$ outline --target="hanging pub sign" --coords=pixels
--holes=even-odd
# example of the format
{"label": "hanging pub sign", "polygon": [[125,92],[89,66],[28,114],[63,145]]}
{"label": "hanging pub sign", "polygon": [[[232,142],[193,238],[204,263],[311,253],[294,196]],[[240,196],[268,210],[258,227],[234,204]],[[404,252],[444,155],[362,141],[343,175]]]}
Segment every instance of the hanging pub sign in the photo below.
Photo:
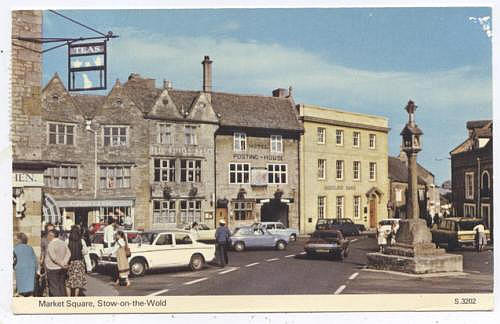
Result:
{"label": "hanging pub sign", "polygon": [[106,41],[101,42],[89,43],[72,43],[68,44],[68,90],[73,91],[106,90],[107,80],[106,55]]}

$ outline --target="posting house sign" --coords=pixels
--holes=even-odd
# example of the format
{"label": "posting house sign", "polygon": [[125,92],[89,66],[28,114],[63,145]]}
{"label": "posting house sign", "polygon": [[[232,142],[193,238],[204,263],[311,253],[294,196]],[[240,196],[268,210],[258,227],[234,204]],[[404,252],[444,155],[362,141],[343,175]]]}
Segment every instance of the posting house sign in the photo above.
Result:
{"label": "posting house sign", "polygon": [[72,43],[68,44],[68,91],[74,91],[102,90],[106,89],[107,81],[106,48],[107,40],[101,42],[87,43]]}

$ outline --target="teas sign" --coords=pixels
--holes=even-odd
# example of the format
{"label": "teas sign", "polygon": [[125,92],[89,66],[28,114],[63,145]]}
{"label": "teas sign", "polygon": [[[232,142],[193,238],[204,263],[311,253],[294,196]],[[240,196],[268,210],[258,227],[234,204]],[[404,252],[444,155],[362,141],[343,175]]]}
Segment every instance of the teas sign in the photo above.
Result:
{"label": "teas sign", "polygon": [[18,172],[13,172],[12,178],[13,186],[14,187],[40,187],[44,186],[43,175],[42,173],[38,173]]}
{"label": "teas sign", "polygon": [[70,46],[70,55],[93,55],[104,54],[105,52],[105,48],[104,43],[99,43],[101,44],[94,44],[74,45]]}

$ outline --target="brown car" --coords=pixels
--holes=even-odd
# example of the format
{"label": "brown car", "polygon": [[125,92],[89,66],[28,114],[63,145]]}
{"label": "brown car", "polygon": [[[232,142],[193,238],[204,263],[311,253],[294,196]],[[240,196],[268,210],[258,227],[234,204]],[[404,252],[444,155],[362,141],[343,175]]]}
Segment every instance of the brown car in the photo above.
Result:
{"label": "brown car", "polygon": [[349,248],[349,240],[345,239],[340,230],[331,229],[329,230],[317,230],[313,233],[311,235],[310,239],[305,243],[304,249],[308,256],[313,256],[322,254],[337,258],[341,260],[348,256]]}
{"label": "brown car", "polygon": [[[473,229],[478,224],[483,222],[483,220],[479,218],[454,217],[452,218],[444,218],[439,225],[431,230],[432,236],[432,240],[437,246],[445,244],[448,250],[455,250],[467,245],[474,245],[475,233]],[[490,236],[490,232],[486,227],[485,233],[488,243],[491,239]]]}

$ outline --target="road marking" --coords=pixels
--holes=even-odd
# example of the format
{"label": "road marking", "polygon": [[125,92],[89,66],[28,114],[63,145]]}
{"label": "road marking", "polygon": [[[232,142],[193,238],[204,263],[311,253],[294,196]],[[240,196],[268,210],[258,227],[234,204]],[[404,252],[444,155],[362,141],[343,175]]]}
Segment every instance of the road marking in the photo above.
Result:
{"label": "road marking", "polygon": [[219,272],[219,274],[224,274],[234,271],[238,270],[240,268],[234,267],[236,268],[232,268]]}
{"label": "road marking", "polygon": [[357,241],[358,239],[357,238],[352,240],[351,239],[351,243],[353,243]]}
{"label": "road marking", "polygon": [[339,287],[334,293],[336,295],[340,294],[346,287],[346,285],[343,285]]}
{"label": "road marking", "polygon": [[194,280],[187,282],[184,283],[184,285],[189,285],[204,281],[208,279],[209,278],[206,277],[202,278]]}
{"label": "road marking", "polygon": [[259,262],[254,262],[256,263],[252,263],[245,266],[246,267],[250,267],[260,264]]}
{"label": "road marking", "polygon": [[288,258],[295,257],[295,254],[293,254],[285,256],[285,258]]}
{"label": "road marking", "polygon": [[279,258],[270,258],[272,259],[268,259],[265,261],[270,262],[279,260]]}
{"label": "road marking", "polygon": [[169,291],[169,289],[163,289],[165,290],[161,290],[154,293],[152,293],[146,296],[156,296]]}
{"label": "road marking", "polygon": [[356,278],[359,274],[359,272],[355,272],[357,273],[353,273],[349,278],[349,280],[352,280]]}

